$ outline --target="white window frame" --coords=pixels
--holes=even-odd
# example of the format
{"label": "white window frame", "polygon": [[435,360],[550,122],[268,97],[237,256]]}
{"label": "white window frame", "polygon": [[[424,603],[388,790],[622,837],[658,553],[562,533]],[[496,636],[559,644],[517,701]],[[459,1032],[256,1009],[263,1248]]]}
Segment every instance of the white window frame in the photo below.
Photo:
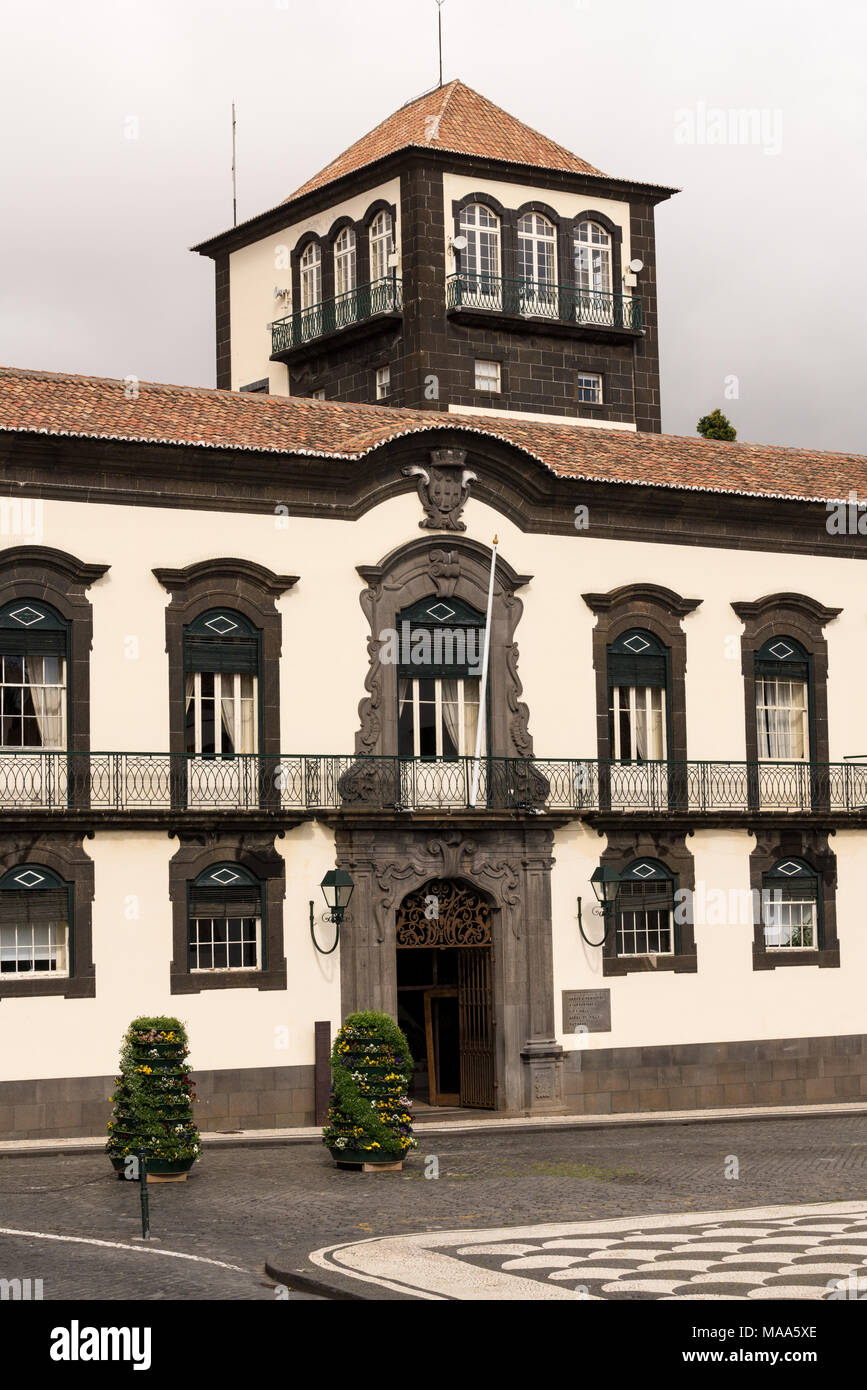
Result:
{"label": "white window frame", "polygon": [[[443,731],[444,723],[442,711],[443,702],[442,695],[443,680],[454,679],[458,687],[458,726],[460,734],[460,744],[464,741],[466,729],[465,718],[466,704],[464,686],[465,680],[471,680],[480,694],[480,680],[476,677],[432,677],[423,676],[402,678],[410,681],[412,689],[413,733],[413,758],[434,757],[441,758],[446,756],[443,752]],[[420,685],[422,680],[432,680],[435,687],[434,695],[436,749],[434,754],[422,754],[420,750],[421,735],[420,718]],[[472,757],[476,748],[461,751],[460,745],[456,757]],[[479,700],[469,702],[479,708]]]}
{"label": "white window frame", "polygon": [[310,393],[310,399],[321,400],[325,401],[326,397],[325,389],[319,389]]}
{"label": "white window frame", "polygon": [[[193,697],[195,751],[188,756],[200,758],[222,757],[223,724],[222,717],[223,681],[232,681],[230,691],[233,708],[233,756],[255,756],[258,752],[258,678],[254,673],[206,672],[197,671],[191,674],[194,680]],[[214,674],[214,707],[215,751],[211,753],[202,753],[202,709],[201,674]],[[242,729],[241,712],[242,697],[240,691],[242,675],[247,675],[252,682],[252,749],[245,753],[239,752],[238,746]],[[185,729],[187,708],[185,704]]]}
{"label": "white window frame", "polygon": [[335,296],[351,293],[357,286],[357,255],[356,236],[352,227],[344,227],[335,240],[334,251]]}
{"label": "white window frame", "polygon": [[316,241],[311,241],[302,254],[299,265],[300,279],[300,298],[302,311],[313,308],[322,301],[322,268],[321,245]]}
{"label": "white window frame", "polygon": [[[461,276],[476,281],[499,280],[501,273],[501,220],[484,203],[472,203],[463,208],[460,219],[460,230],[467,240],[467,246],[461,254],[460,263]],[[498,292],[499,286],[494,285],[484,292]]]}
{"label": "white window frame", "polygon": [[378,368],[376,372],[376,400],[382,400],[387,399],[390,394],[391,388],[390,365],[386,365]]}
{"label": "white window frame", "polygon": [[517,229],[518,237],[519,275],[522,285],[522,306],[525,312],[557,318],[559,312],[558,293],[557,228],[542,213],[526,212],[518,220]]}
{"label": "white window frame", "polygon": [[369,235],[370,249],[370,282],[374,283],[388,277],[389,269],[388,263],[392,250],[394,240],[393,219],[390,212],[383,209],[378,212],[371,223]]}
{"label": "white window frame", "polygon": [[613,289],[612,274],[612,243],[610,233],[598,223],[588,219],[581,222],[576,230],[574,240],[575,279],[578,289],[590,293],[611,294]]}
{"label": "white window frame", "polygon": [[[756,724],[759,762],[810,762],[809,696],[808,681],[801,679],[791,679],[782,674],[772,676],[755,676]],[[797,745],[799,732],[803,751],[802,755],[773,753],[764,751],[769,745],[779,747],[781,742],[790,742],[793,747]],[[780,699],[780,685],[792,687],[792,702],[787,704]],[[794,698],[796,686],[802,694],[803,704],[797,704]],[[773,685],[773,692],[767,689]]]}
{"label": "white window frame", "polygon": [[642,762],[661,762],[667,759],[666,692],[663,686],[611,686],[611,698],[614,710],[612,759],[616,762],[623,761],[621,749],[621,715],[626,712],[631,733],[632,752],[627,761],[633,763],[638,761],[637,745],[638,741],[637,735],[639,716],[644,717],[648,747],[651,741],[651,734],[657,712],[653,709],[652,692],[659,691],[660,696],[659,727],[661,742],[661,751],[641,758]]}
{"label": "white window frame", "polygon": [[[475,374],[474,383],[476,391],[483,391],[490,394],[499,394],[502,390],[502,368],[500,362],[489,359],[475,359]],[[483,369],[492,369],[487,372]],[[492,382],[495,384],[484,384]]]}
{"label": "white window frame", "polygon": [[[775,894],[783,891],[784,885],[778,883],[770,888],[762,888],[762,928],[764,948],[769,951],[818,951],[818,881],[812,878],[812,890],[809,896],[788,898],[775,904],[773,900]],[[810,929],[811,940],[810,944],[795,945],[788,941],[779,940],[775,942],[769,941],[769,932],[782,936],[798,928],[803,932],[808,925]],[[809,922],[801,921],[794,923],[792,919],[794,907],[800,909],[809,908]],[[793,883],[786,888],[793,893],[800,885]],[[778,914],[778,921],[772,920]]]}
{"label": "white window frame", "polygon": [[[188,915],[187,931],[188,939],[187,947],[191,962],[197,956],[201,943],[191,941],[193,922],[211,922],[211,935],[210,948],[213,953],[216,944],[213,938],[214,924],[225,923],[227,936],[226,945],[228,962],[229,922],[236,920],[242,922],[253,921],[255,933],[256,965],[233,965],[229,964],[217,966],[190,965],[190,973],[212,974],[217,973],[240,973],[259,972],[262,968],[262,940],[261,913],[252,919],[248,917],[229,917],[208,915],[204,912],[200,913],[193,908]],[[243,936],[238,943],[243,947]]]}
{"label": "white window frame", "polygon": [[[603,405],[603,388],[602,375],[598,373],[584,372],[579,372],[577,378],[578,400],[579,405]],[[595,393],[593,399],[586,399],[581,392],[593,389]]]}
{"label": "white window frame", "polygon": [[[14,970],[0,970],[0,980],[7,983],[19,980],[38,980],[62,978],[69,978],[69,922],[52,922],[43,924],[21,924],[0,927],[0,961],[4,952],[11,948],[5,939],[5,933],[15,932],[15,938],[11,945],[16,965]],[[46,951],[53,954],[55,961],[60,957],[62,965],[50,970],[22,969],[18,968],[22,946],[20,934],[30,934],[30,961],[32,967],[37,958],[37,952]],[[48,942],[37,945],[34,938],[36,932],[46,930],[50,936]],[[52,959],[50,954],[42,959]]]}
{"label": "white window frame", "polygon": [[[624,909],[622,897],[617,907],[616,944],[616,953],[618,957],[671,956],[675,955],[675,926],[673,912],[670,907],[665,914],[662,909],[642,907]],[[659,940],[664,932],[668,933],[669,946],[668,950],[628,950],[623,947],[624,938],[631,935],[634,946],[639,932],[644,932],[649,936],[655,932]],[[667,916],[667,924],[660,922],[653,926],[649,925],[647,918],[651,913],[656,917]],[[632,920],[629,926],[623,925],[626,915]],[[636,920],[642,918],[641,924]]]}
{"label": "white window frame", "polygon": [[[67,661],[65,656],[36,653],[4,653],[0,659],[0,711],[5,707],[5,691],[17,690],[21,692],[20,701],[23,710],[25,690],[60,691],[60,739],[55,745],[42,742],[35,744],[12,744],[0,743],[0,751],[12,751],[55,752],[65,750],[67,725]],[[47,659],[59,662],[60,681],[54,683],[38,682],[34,683],[26,679],[28,662],[37,660],[43,663]],[[22,682],[6,680],[6,661],[11,657],[22,660]],[[20,722],[22,737],[24,729],[23,714],[10,716]],[[2,721],[2,737],[5,732],[5,715]],[[37,702],[30,697],[35,711]],[[44,675],[44,664],[41,668]]]}

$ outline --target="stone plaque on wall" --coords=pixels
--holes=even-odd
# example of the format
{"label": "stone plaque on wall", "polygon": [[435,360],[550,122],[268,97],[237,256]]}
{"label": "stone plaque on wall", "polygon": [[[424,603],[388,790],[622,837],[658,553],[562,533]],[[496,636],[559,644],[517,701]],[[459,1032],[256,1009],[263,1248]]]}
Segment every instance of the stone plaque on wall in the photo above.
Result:
{"label": "stone plaque on wall", "polygon": [[610,988],[582,990],[562,990],[562,1026],[564,1034],[579,1032],[611,1032],[611,1009]]}

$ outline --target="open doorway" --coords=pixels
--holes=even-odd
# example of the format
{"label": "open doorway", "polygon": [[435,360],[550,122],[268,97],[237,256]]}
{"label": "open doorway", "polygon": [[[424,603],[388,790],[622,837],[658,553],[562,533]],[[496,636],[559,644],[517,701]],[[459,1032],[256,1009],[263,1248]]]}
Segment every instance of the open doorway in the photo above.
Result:
{"label": "open doorway", "polygon": [[496,1108],[492,982],[493,953],[489,902],[473,890],[449,881],[433,881],[403,901],[397,917],[397,974],[398,1022],[406,1034],[416,1066],[411,1090],[414,1099],[431,1105]]}

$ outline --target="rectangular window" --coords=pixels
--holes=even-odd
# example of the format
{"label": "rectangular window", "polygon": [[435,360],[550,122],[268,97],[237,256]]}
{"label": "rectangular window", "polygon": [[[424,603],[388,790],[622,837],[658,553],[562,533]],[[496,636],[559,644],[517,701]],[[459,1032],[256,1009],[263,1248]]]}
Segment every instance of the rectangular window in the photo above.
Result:
{"label": "rectangular window", "polygon": [[480,681],[476,678],[463,677],[455,679],[437,679],[433,678],[403,679],[399,680],[399,719],[398,724],[399,756],[448,758],[474,756],[479,708]]}
{"label": "rectangular window", "polygon": [[496,361],[478,359],[475,363],[475,390],[496,393],[501,392],[501,364]]}
{"label": "rectangular window", "polygon": [[766,949],[817,949],[817,902],[815,889],[802,883],[794,884],[763,889],[763,922],[764,944]]}
{"label": "rectangular window", "polygon": [[376,399],[381,400],[386,399],[390,393],[390,366],[386,365],[377,369],[376,374]]}
{"label": "rectangular window", "polygon": [[578,375],[578,402],[584,404],[602,404],[602,379],[600,374],[583,373]]}
{"label": "rectangular window", "polygon": [[260,968],[261,952],[261,917],[224,915],[214,916],[198,915],[201,910],[193,907],[191,911],[189,949],[191,971],[232,970],[254,970]]}
{"label": "rectangular window", "polygon": [[325,389],[320,389],[315,391],[311,392],[310,399],[321,400],[326,400]]}
{"label": "rectangular window", "polygon": [[630,956],[641,955],[670,955],[674,953],[674,940],[672,886],[670,882],[649,884],[626,882],[620,888],[617,918],[617,954]]}
{"label": "rectangular window", "polygon": [[809,739],[807,685],[806,681],[759,676],[756,681],[756,696],[758,755],[761,760],[776,761],[796,761],[809,759]]}
{"label": "rectangular window", "polygon": [[11,654],[7,653],[0,658],[2,669],[0,676],[0,723],[3,748],[63,748],[66,722],[66,661],[62,656]]}
{"label": "rectangular window", "polygon": [[231,757],[237,754],[254,754],[257,750],[257,678],[250,673],[212,672],[203,671],[186,674],[186,752],[193,755]]}
{"label": "rectangular window", "polygon": [[47,974],[59,977],[68,975],[68,926],[64,921],[7,925],[0,925],[0,973],[7,975],[29,976]]}
{"label": "rectangular window", "polygon": [[609,693],[609,741],[612,758],[616,761],[656,761],[666,759],[665,692],[661,686],[611,686]]}

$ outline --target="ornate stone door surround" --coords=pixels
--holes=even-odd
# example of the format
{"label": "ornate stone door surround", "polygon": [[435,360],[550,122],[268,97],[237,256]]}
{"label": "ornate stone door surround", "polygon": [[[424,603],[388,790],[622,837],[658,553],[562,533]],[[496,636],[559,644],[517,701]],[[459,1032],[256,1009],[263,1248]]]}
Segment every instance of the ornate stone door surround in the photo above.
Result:
{"label": "ornate stone door surround", "polygon": [[351,873],[356,887],[341,938],[342,1013],[374,1008],[397,1016],[396,913],[405,896],[434,878],[463,880],[487,894],[493,905],[495,1043],[498,1111],[556,1112],[562,1109],[562,1049],[556,1041],[553,983],[551,901],[553,831],[549,827],[512,820],[470,828],[443,829],[392,820],[339,825],[336,830],[337,864]]}

